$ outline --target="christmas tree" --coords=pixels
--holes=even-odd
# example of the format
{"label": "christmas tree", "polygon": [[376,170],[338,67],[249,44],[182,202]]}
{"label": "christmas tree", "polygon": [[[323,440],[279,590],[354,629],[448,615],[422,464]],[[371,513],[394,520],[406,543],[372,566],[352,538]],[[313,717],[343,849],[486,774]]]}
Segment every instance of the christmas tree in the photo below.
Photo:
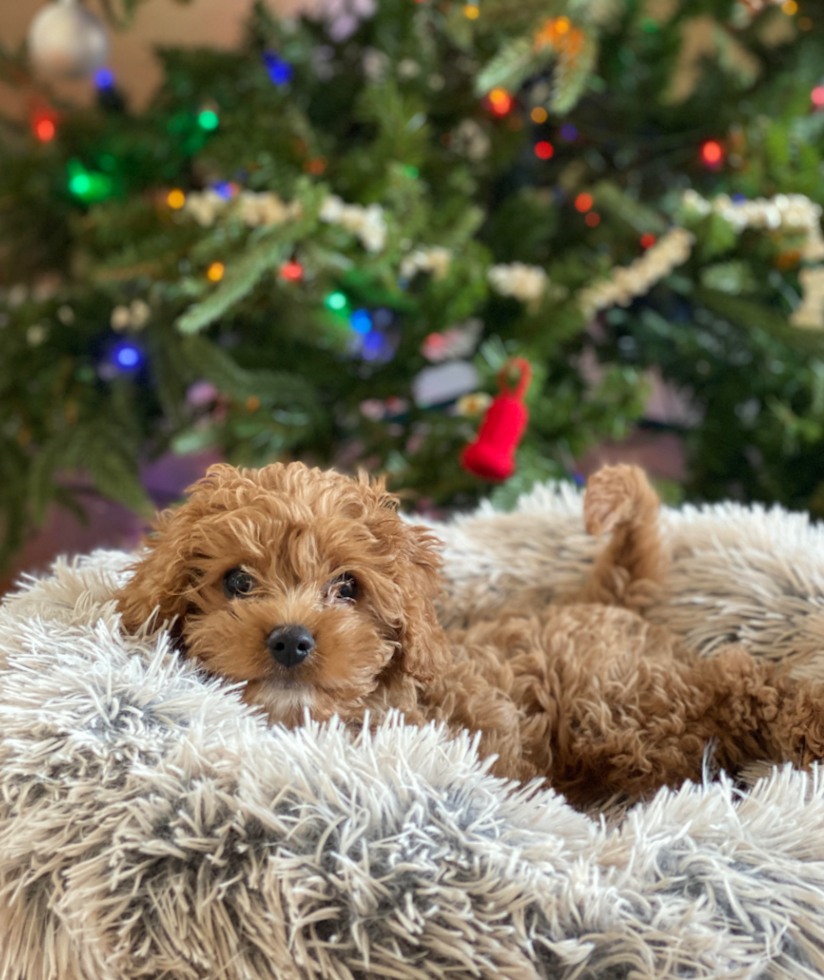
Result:
{"label": "christmas tree", "polygon": [[[162,50],[165,81],[146,111],[132,112],[108,69],[97,72],[98,104],[92,111],[63,105],[34,76],[24,55],[0,51],[0,77],[40,92],[26,126],[8,118],[0,128],[0,489],[7,558],[53,501],[73,505],[65,474],[82,468],[102,494],[149,512],[138,466],[158,453],[217,447],[233,462],[253,466],[288,458],[385,472],[411,499],[465,507],[492,489],[458,461],[511,357],[531,364],[530,421],[514,475],[495,492],[502,506],[537,479],[574,476],[576,458],[601,439],[620,439],[644,413],[652,366],[691,403],[689,496],[773,501],[824,513],[824,343],[824,241],[821,236],[824,20],[817,4],[755,0],[483,0],[479,4],[424,0],[331,0],[314,14],[279,22],[258,5],[239,51]],[[99,28],[75,3],[78,33]]]}

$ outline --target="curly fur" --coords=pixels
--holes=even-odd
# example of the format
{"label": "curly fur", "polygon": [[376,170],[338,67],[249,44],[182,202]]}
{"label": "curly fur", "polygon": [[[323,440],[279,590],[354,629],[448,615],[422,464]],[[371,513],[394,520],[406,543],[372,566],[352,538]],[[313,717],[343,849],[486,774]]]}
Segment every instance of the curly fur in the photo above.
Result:
{"label": "curly fur", "polygon": [[[667,565],[658,530],[658,499],[641,470],[629,466],[607,467],[589,480],[584,517],[591,534],[612,533],[579,594],[546,606],[527,596],[464,630],[443,631],[433,605],[440,587],[439,541],[429,530],[402,522],[384,485],[292,464],[242,472],[225,465],[212,467],[181,508],[161,514],[147,552],[118,598],[125,627],[136,632],[148,620],[169,621],[182,649],[212,673],[243,684],[246,700],[263,708],[272,723],[297,726],[307,713],[321,721],[337,715],[347,722],[361,721],[368,710],[376,721],[396,707],[413,723],[434,719],[479,733],[481,755],[496,756],[495,773],[523,780],[539,776],[582,807],[616,794],[635,797],[700,776],[709,745],[719,766],[732,771],[754,760],[791,761],[804,767],[824,756],[824,687],[784,676],[733,645],[720,650],[715,660],[701,660],[665,629],[639,616]],[[276,663],[266,647],[266,637],[281,624],[300,624],[312,633],[316,647],[303,663],[289,669]],[[256,588],[246,597],[226,598],[222,576],[236,566],[252,575]],[[334,586],[343,574],[354,575],[359,591],[354,602],[338,599]]]}

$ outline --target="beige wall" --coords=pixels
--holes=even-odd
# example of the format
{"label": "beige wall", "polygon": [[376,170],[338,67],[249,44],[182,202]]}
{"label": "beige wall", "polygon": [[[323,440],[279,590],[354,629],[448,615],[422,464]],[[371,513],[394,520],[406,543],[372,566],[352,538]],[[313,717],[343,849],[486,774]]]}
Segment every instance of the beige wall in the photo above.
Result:
{"label": "beige wall", "polygon": [[[238,41],[242,22],[253,0],[196,0],[182,5],[171,0],[146,0],[138,13],[133,26],[126,32],[109,31],[112,40],[110,63],[118,78],[118,84],[125,88],[136,103],[144,102],[156,83],[158,75],[152,56],[152,46],[156,44],[211,44],[230,47]],[[0,39],[6,47],[16,48],[25,38],[28,26],[36,12],[47,4],[47,0],[0,0]],[[0,87],[0,111],[25,112],[26,100],[25,93]],[[91,82],[74,82],[61,87],[61,94],[83,101],[93,97]],[[273,7],[283,9],[293,6],[293,0],[269,0]],[[86,0],[87,9],[100,13],[99,0]]]}

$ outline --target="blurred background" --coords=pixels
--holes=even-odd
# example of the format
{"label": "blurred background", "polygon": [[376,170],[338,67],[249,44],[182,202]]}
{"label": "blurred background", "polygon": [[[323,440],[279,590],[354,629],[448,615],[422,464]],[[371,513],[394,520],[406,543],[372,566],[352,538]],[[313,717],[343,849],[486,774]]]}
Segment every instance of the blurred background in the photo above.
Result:
{"label": "blurred background", "polygon": [[600,463],[622,459],[644,464],[668,501],[735,499],[824,513],[824,240],[820,226],[824,186],[824,15],[819,4],[798,0],[318,0],[310,6],[247,0],[16,0],[0,8],[0,589],[22,570],[43,568],[58,554],[136,545],[154,508],[172,505],[213,460],[256,466],[290,459],[386,474],[410,511],[443,517],[487,497],[505,509],[538,480],[583,480]]}

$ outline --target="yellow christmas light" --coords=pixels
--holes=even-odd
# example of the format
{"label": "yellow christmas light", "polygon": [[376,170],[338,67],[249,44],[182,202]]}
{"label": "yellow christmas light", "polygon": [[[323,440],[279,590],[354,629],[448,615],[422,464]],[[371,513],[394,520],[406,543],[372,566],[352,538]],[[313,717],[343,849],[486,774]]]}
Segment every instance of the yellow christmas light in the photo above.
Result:
{"label": "yellow christmas light", "polygon": [[464,16],[471,20],[475,20],[479,18],[480,14],[480,7],[476,4],[466,4],[463,9]]}
{"label": "yellow christmas light", "polygon": [[575,59],[580,52],[585,38],[584,31],[574,26],[569,18],[565,16],[561,16],[548,19],[535,35],[535,44],[538,49],[549,46],[568,58]]}
{"label": "yellow christmas light", "polygon": [[793,16],[798,13],[799,6],[796,0],[785,0],[781,8],[784,13],[788,16]]}
{"label": "yellow christmas light", "polygon": [[184,207],[186,200],[186,195],[181,189],[173,189],[167,196],[167,203],[169,207],[175,210],[179,210]]}
{"label": "yellow christmas light", "polygon": [[213,282],[218,282],[223,278],[225,271],[225,267],[223,263],[219,262],[214,262],[208,267],[206,275],[209,280]]}
{"label": "yellow christmas light", "polygon": [[546,122],[548,118],[548,112],[542,107],[534,107],[530,114],[532,121],[538,124],[542,124]]}

